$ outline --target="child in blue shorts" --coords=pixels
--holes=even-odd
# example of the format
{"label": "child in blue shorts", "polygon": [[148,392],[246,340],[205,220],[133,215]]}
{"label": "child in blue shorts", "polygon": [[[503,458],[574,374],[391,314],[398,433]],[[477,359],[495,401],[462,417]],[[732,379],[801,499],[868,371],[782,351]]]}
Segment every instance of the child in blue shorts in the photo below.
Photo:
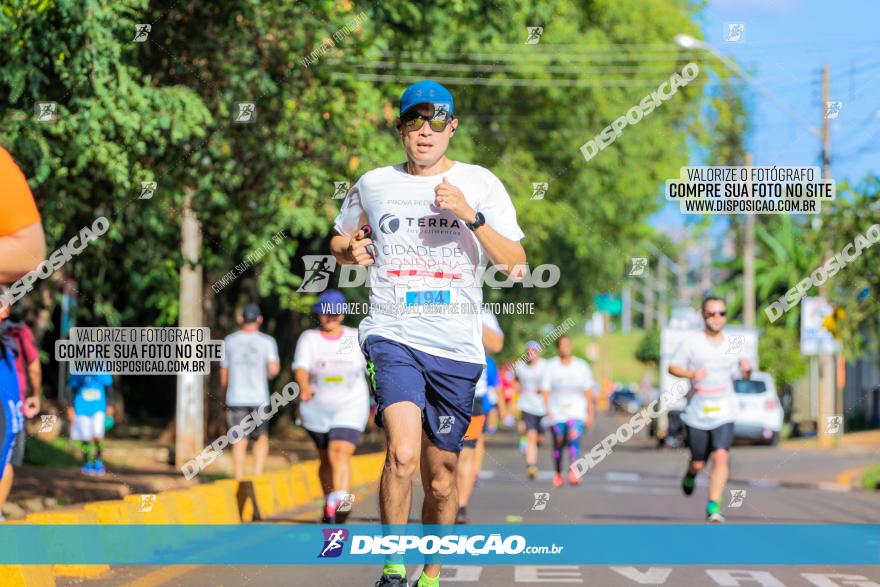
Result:
{"label": "child in blue shorts", "polygon": [[71,439],[80,443],[84,461],[82,472],[88,475],[104,475],[105,467],[101,457],[105,429],[111,427],[114,407],[108,404],[108,395],[107,391],[113,382],[112,374],[104,373],[91,373],[89,374],[72,374],[68,382],[73,398],[72,406],[67,407],[67,416],[71,426]]}

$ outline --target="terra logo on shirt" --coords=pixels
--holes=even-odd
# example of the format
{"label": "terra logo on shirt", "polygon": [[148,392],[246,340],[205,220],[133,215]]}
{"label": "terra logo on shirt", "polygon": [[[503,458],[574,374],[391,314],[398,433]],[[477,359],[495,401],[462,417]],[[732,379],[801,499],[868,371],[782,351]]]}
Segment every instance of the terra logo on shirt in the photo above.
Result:
{"label": "terra logo on shirt", "polygon": [[392,214],[389,213],[382,216],[379,223],[379,228],[382,233],[387,234],[392,234],[398,231],[400,222],[398,218]]}

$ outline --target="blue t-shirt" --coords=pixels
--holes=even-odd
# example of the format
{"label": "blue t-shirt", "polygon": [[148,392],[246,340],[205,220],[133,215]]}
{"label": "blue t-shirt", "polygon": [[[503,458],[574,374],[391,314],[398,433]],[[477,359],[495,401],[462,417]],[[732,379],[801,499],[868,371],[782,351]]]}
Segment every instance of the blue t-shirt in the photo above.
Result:
{"label": "blue t-shirt", "polygon": [[486,355],[487,367],[487,386],[490,388],[497,387],[500,383],[499,373],[495,362],[490,356]]}
{"label": "blue t-shirt", "polygon": [[113,381],[112,375],[106,374],[74,374],[70,376],[69,385],[74,395],[73,407],[76,415],[91,416],[100,412],[106,412],[106,389],[112,385]]}
{"label": "blue t-shirt", "polygon": [[483,409],[485,413],[489,411],[496,405],[487,391],[499,385],[500,381],[497,367],[493,359],[486,353],[486,379],[487,393],[482,396]]}
{"label": "blue t-shirt", "polygon": [[[5,435],[13,435],[18,433],[21,428],[22,423],[21,402],[19,392],[19,384],[13,351],[9,348],[5,357],[0,355],[0,403],[0,408],[5,419],[2,428]],[[4,463],[0,462],[0,467]]]}

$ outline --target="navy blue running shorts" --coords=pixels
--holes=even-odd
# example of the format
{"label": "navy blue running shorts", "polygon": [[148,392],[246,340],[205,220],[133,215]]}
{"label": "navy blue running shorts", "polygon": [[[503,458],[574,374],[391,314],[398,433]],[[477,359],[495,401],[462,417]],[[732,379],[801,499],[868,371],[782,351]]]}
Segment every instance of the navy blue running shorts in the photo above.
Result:
{"label": "navy blue running shorts", "polygon": [[440,449],[455,452],[461,451],[464,436],[471,419],[476,386],[485,365],[434,356],[381,336],[369,335],[363,343],[363,350],[367,360],[371,383],[378,406],[375,421],[382,428],[382,415],[385,408],[398,402],[412,402],[422,410],[422,427],[428,438]]}

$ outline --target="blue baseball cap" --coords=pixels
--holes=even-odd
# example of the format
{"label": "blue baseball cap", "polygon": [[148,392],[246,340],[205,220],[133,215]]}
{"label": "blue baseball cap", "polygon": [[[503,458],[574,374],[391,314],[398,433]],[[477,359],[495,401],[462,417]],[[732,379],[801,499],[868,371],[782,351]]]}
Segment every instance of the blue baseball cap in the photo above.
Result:
{"label": "blue baseball cap", "polygon": [[331,289],[323,292],[319,297],[319,302],[313,305],[313,310],[317,315],[338,314],[344,314],[344,307],[346,301],[344,296],[339,290]]}
{"label": "blue baseball cap", "polygon": [[432,80],[422,80],[411,85],[404,91],[401,97],[400,114],[401,116],[414,106],[424,103],[431,103],[437,106],[439,105],[449,112],[450,116],[454,116],[454,100],[450,91],[440,84]]}

